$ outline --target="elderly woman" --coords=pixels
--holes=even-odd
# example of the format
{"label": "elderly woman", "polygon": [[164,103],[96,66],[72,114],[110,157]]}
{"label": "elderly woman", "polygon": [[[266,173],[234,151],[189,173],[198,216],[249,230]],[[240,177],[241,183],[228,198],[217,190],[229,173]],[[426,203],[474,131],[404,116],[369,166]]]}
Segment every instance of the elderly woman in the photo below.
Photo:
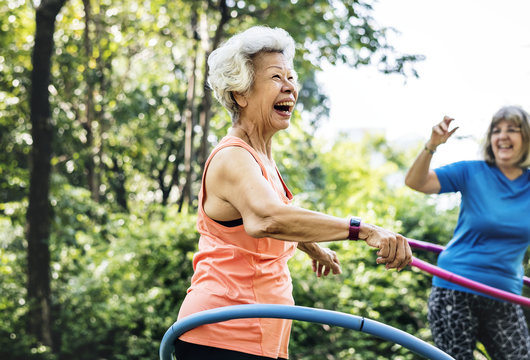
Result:
{"label": "elderly woman", "polygon": [[[461,161],[433,170],[429,169],[431,160],[439,145],[443,144],[458,129],[449,130],[452,118],[445,116],[443,121],[433,127],[430,138],[410,169],[405,180],[407,185],[413,189],[427,194],[461,192],[461,209],[453,238],[437,260],[440,267],[470,279],[516,294],[521,295],[524,275],[522,262],[530,241],[530,170],[530,135],[529,114],[519,107],[509,106],[500,109],[493,117],[488,129],[484,150],[485,161]],[[524,315],[520,306],[491,298],[480,293],[435,277],[429,300],[429,321],[434,341],[437,346],[457,359],[472,359],[477,340],[482,342],[492,359],[530,360],[530,339]]]}
{"label": "elderly woman", "polygon": [[[208,63],[210,68],[209,83],[219,101],[231,114],[233,125],[229,133],[212,152],[206,162],[199,199],[198,220],[197,226],[200,233],[199,248],[193,259],[194,271],[190,287],[179,313],[179,319],[202,310],[232,305],[254,303],[293,304],[291,279],[287,264],[297,247],[308,254],[312,259],[317,276],[342,273],[336,253],[320,246],[318,242],[341,240],[365,240],[368,245],[378,249],[377,263],[386,264],[386,268],[402,269],[411,261],[411,252],[406,239],[398,234],[364,222],[355,217],[343,219],[289,205],[294,197],[284,182],[272,157],[272,138],[278,131],[287,129],[298,97],[296,75],[293,67],[294,41],[284,30],[264,27],[254,27],[233,37],[209,56]],[[241,319],[199,327],[181,336],[175,345],[177,359],[216,359],[287,359],[291,321],[280,319]]]}

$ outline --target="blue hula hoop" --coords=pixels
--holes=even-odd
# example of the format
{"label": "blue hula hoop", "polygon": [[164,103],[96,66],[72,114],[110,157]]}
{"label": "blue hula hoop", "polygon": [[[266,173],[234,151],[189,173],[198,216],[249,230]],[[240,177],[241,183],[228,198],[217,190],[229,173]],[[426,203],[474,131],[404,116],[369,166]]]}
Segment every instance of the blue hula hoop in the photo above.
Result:
{"label": "blue hula hoop", "polygon": [[449,360],[454,358],[437,348],[412,335],[388,325],[366,318],[334,311],[298,306],[271,304],[247,304],[228,306],[199,312],[176,321],[166,332],[163,337],[159,350],[160,360],[171,360],[174,352],[174,342],[182,334],[201,325],[215,323],[233,319],[250,318],[276,318],[296,320],[332,325],[363,332],[399,344],[420,355],[433,360]]}

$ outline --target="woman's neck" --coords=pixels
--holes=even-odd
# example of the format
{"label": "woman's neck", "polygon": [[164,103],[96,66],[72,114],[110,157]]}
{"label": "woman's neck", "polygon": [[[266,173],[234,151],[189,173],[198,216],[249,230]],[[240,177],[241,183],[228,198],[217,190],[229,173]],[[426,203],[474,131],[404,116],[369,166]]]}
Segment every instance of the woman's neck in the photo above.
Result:
{"label": "woman's neck", "polygon": [[499,164],[498,163],[496,164],[499,169],[508,179],[513,180],[517,178],[522,175],[523,171],[523,169],[515,165]]}
{"label": "woman's neck", "polygon": [[264,155],[267,159],[272,159],[272,151],[271,147],[272,143],[272,136],[266,136],[256,127],[251,128],[244,126],[238,124],[232,127],[232,128],[227,135],[235,136],[240,138],[248,144],[255,150],[259,153]]}

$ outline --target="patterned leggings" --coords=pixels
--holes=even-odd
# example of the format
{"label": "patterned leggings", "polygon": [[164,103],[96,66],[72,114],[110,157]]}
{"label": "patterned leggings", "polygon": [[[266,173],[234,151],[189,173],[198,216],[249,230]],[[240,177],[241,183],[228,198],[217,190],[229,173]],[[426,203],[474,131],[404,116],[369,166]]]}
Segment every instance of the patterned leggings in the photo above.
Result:
{"label": "patterned leggings", "polygon": [[482,343],[493,360],[530,360],[530,337],[525,318],[521,306],[488,298],[471,293],[437,287],[433,287],[429,299],[428,318],[434,342],[439,348],[459,360],[474,360],[473,354],[477,340]]}

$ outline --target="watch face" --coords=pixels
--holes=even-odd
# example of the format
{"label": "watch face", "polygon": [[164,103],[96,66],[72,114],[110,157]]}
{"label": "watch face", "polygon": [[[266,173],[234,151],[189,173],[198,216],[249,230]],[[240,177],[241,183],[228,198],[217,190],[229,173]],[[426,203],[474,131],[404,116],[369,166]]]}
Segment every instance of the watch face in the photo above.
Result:
{"label": "watch face", "polygon": [[350,226],[357,227],[359,227],[361,223],[361,219],[358,217],[352,217],[350,220]]}

